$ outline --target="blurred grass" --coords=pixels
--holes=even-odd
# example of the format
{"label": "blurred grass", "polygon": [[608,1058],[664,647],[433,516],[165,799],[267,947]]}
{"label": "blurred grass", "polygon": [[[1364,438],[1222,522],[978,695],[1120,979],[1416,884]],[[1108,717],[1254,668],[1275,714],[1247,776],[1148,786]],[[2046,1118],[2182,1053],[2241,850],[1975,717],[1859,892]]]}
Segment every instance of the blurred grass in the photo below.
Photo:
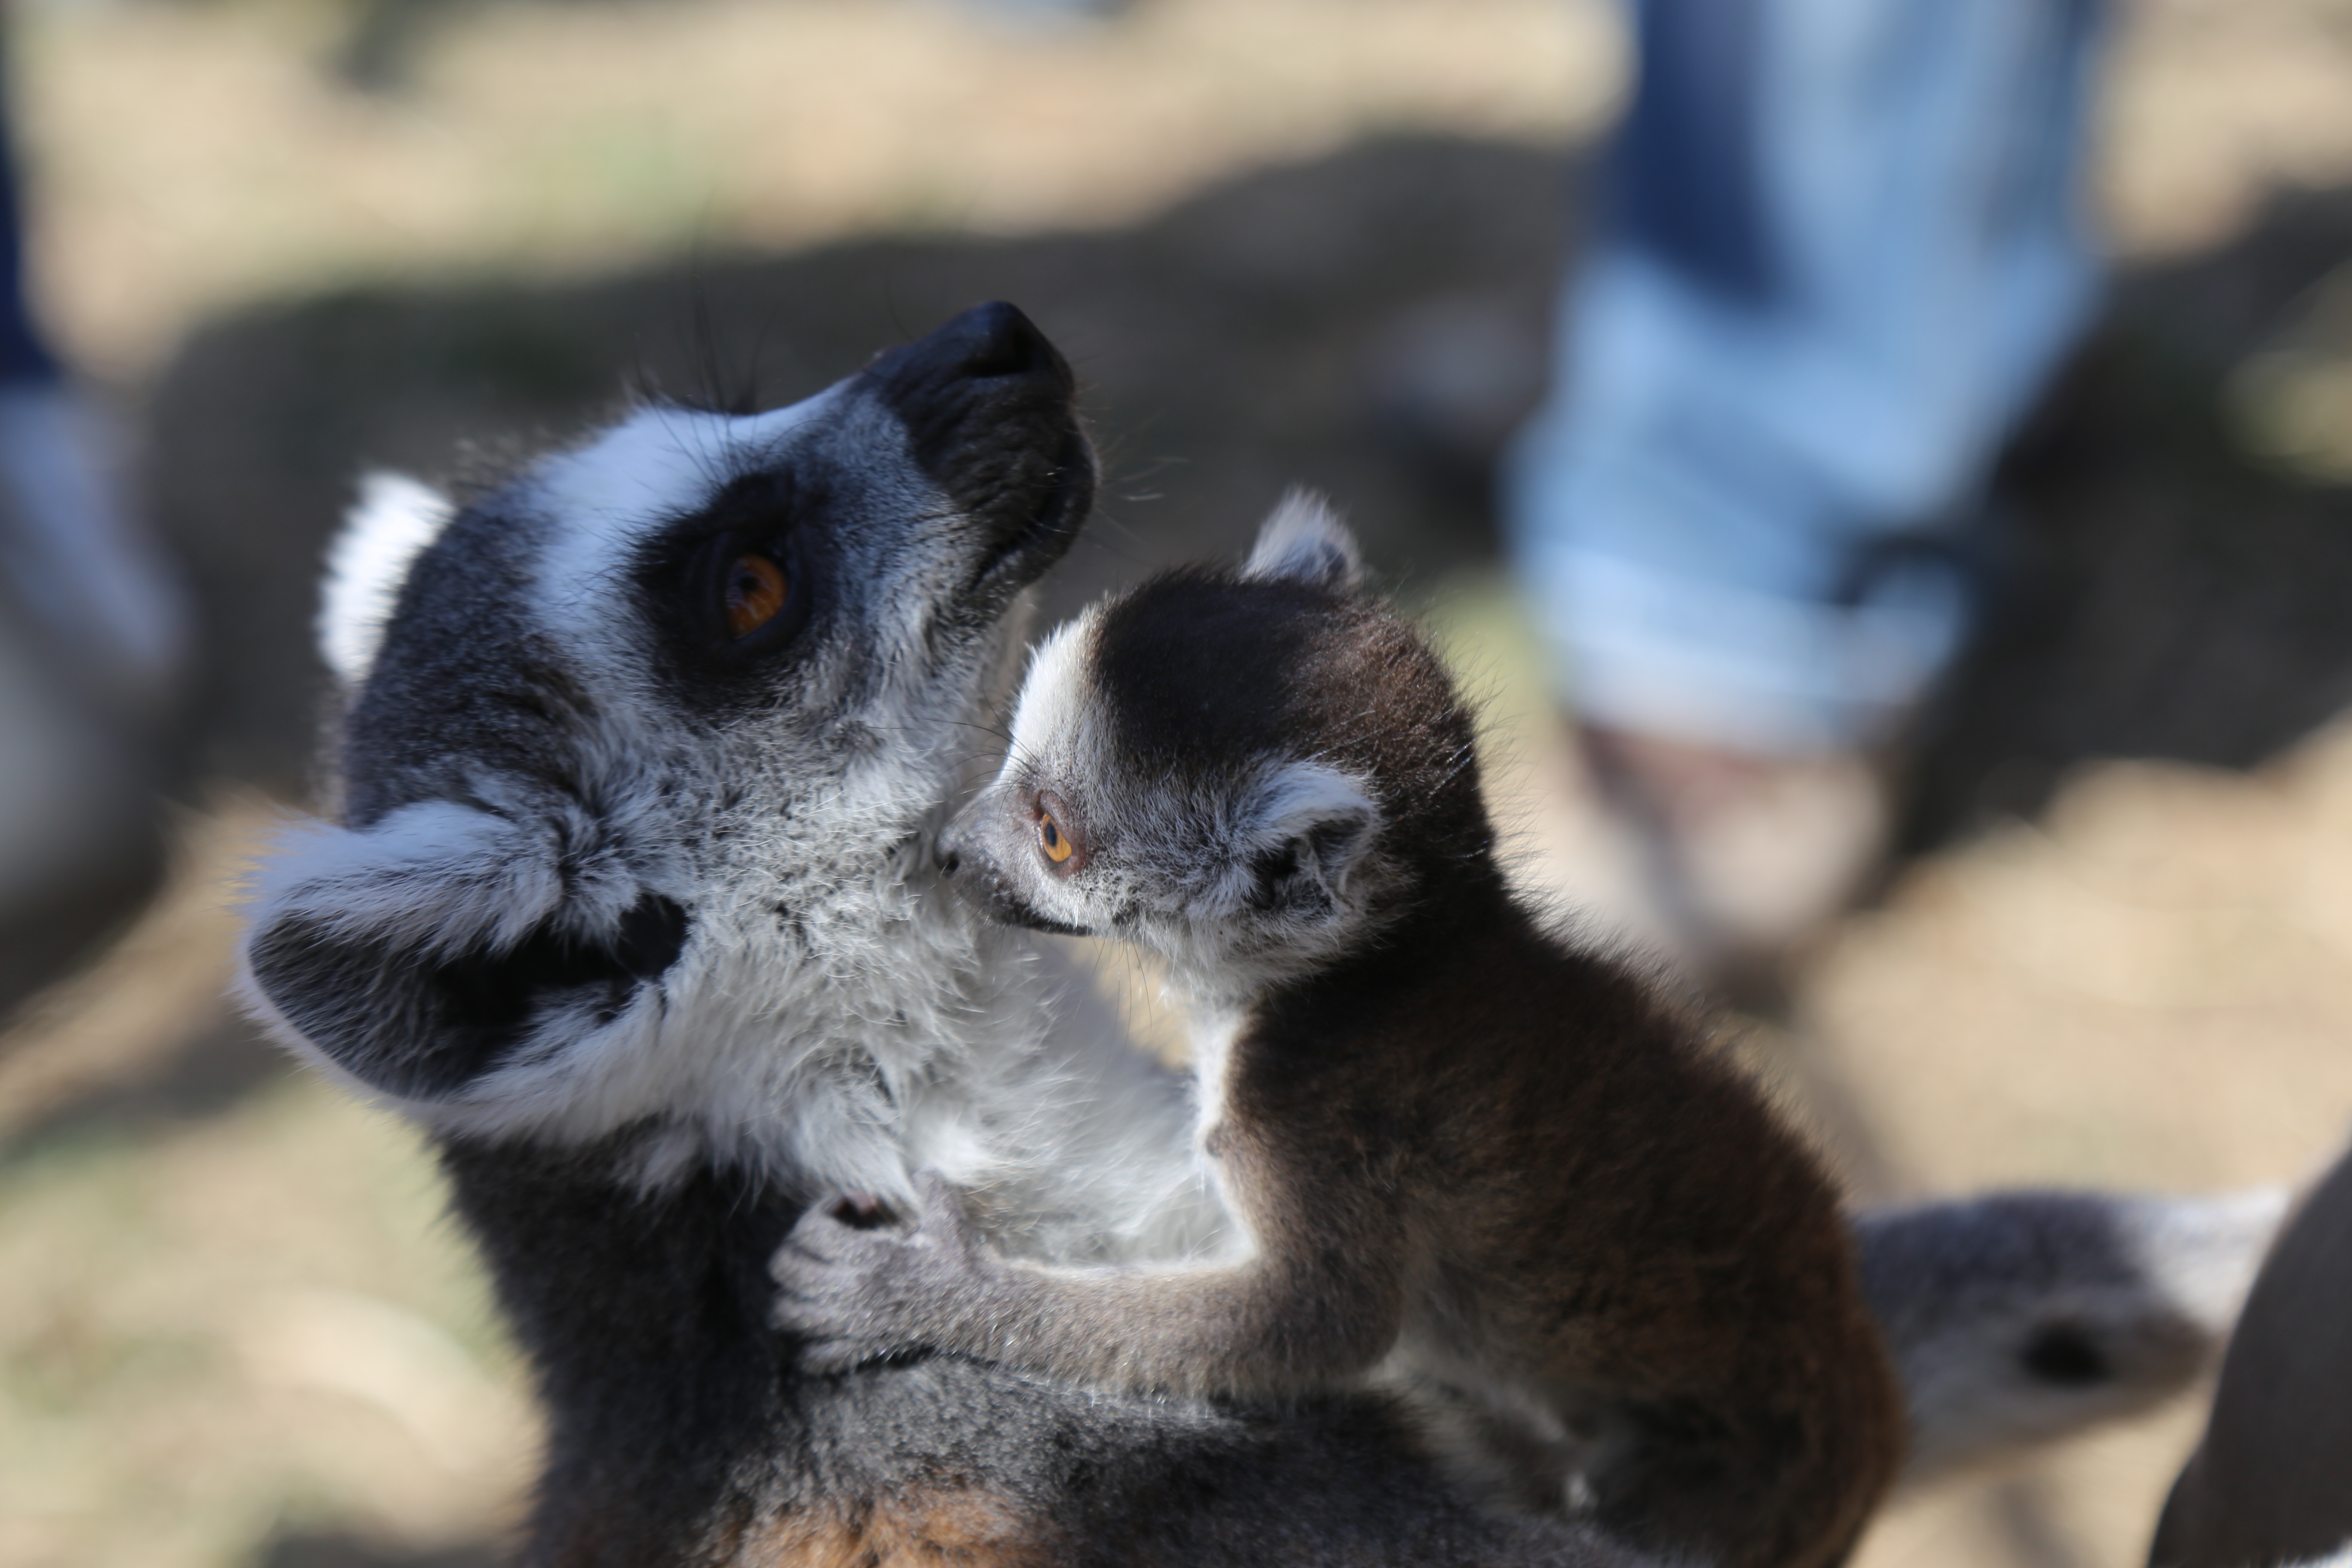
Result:
{"label": "blurred grass", "polygon": [[150,1133],[88,1129],[17,1153],[0,1193],[0,1562],[116,1565],[240,1563],[273,1534],[333,1524],[419,1549],[478,1535],[509,1510],[530,1474],[533,1426],[470,1258],[444,1219],[435,1170],[410,1130],[309,1078],[287,1078],[243,1101],[233,1115]]}
{"label": "blurred grass", "polygon": [[213,4],[43,7],[28,12],[15,45],[30,160],[58,200],[36,238],[37,268],[78,363],[133,378],[197,316],[286,289],[396,276],[518,268],[577,275],[694,247],[802,245],[856,232],[1001,232],[1129,221],[1238,166],[1316,154],[1374,129],[1438,128],[1549,143],[1592,131],[1613,104],[1621,74],[1613,26],[1600,0],[1160,0],[1110,27],[1019,28],[947,0],[715,0],[452,5],[418,42],[412,71],[393,91],[355,93],[327,68],[347,7],[219,0]]}

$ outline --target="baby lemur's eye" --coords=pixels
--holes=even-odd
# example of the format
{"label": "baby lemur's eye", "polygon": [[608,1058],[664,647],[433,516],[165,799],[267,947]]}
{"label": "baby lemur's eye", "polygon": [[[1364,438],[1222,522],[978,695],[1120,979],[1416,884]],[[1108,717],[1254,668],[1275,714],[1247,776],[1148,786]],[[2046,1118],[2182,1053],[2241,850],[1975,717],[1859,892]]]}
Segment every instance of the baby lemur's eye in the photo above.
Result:
{"label": "baby lemur's eye", "polygon": [[782,567],[764,553],[748,552],[735,557],[726,572],[723,587],[727,622],[734,637],[745,637],[771,622],[782,611],[789,598],[790,581]]}
{"label": "baby lemur's eye", "polygon": [[1039,797],[1034,807],[1037,840],[1040,850],[1057,871],[1066,872],[1076,869],[1081,846],[1069,824],[1070,816],[1066,806],[1055,796],[1045,795]]}

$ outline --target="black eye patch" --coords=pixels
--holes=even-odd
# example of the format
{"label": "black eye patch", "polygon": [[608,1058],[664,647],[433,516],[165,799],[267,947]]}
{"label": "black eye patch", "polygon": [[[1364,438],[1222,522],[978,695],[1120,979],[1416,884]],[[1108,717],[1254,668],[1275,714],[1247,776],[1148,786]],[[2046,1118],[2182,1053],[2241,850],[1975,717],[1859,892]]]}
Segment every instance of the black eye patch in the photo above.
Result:
{"label": "black eye patch", "polygon": [[729,479],[704,509],[667,527],[646,552],[635,574],[639,599],[683,688],[690,694],[725,699],[731,690],[755,701],[778,661],[792,656],[827,594],[823,519],[824,492],[785,466]]}

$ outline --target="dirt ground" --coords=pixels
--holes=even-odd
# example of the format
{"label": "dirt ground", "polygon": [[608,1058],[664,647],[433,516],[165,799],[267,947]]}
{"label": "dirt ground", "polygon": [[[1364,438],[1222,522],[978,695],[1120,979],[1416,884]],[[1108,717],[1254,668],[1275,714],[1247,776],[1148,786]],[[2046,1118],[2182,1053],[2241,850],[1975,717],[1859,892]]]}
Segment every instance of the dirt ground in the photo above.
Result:
{"label": "dirt ground", "polygon": [[[672,4],[121,0],[22,8],[11,63],[40,205],[36,279],[65,347],[127,411],[152,515],[188,563],[209,635],[164,889],[89,970],[30,1002],[0,1044],[0,1568],[468,1568],[488,1561],[531,1468],[530,1402],[414,1137],[281,1065],[220,1001],[240,858],[305,796],[317,674],[305,631],[319,547],[366,465],[456,472],[581,426],[631,384],[791,396],[982,297],[1020,300],[1074,356],[1110,467],[1103,516],[1050,590],[1055,611],[1159,561],[1231,548],[1287,482],[1328,488],[1360,521],[1375,563],[1433,624],[1482,693],[1533,880],[1603,900],[1622,867],[1567,769],[1521,615],[1494,564],[1486,465],[1541,384],[1549,300],[1574,239],[1585,153],[1622,94],[1622,43],[1599,0],[1144,0],[1115,25],[1022,31],[917,0],[672,0]],[[2101,193],[2119,258],[2112,311],[2002,477],[2014,556],[2004,615],[1918,743],[1902,863],[1801,974],[1790,1026],[1761,1037],[1867,1196],[2063,1182],[2195,1190],[2298,1180],[2352,1127],[2352,5],[2341,0],[2145,0],[2119,6],[2104,113]],[[1865,1568],[1997,1563],[2127,1568],[2198,1417],[2188,1408],[1896,1508],[1867,1543]]]}

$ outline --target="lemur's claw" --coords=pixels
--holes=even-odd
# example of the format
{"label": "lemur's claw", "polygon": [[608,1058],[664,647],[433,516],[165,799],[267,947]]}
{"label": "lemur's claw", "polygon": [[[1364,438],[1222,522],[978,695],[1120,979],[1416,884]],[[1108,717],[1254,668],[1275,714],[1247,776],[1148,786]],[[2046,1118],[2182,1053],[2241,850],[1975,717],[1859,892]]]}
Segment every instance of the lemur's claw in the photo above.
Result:
{"label": "lemur's claw", "polygon": [[921,1241],[966,1247],[973,1243],[976,1232],[964,1209],[961,1192],[938,1173],[927,1170],[915,1173],[919,1208],[913,1237]]}
{"label": "lemur's claw", "polygon": [[955,1187],[928,1171],[915,1176],[919,1214],[912,1231],[859,1223],[888,1210],[869,1194],[845,1193],[810,1206],[771,1258],[770,1274],[779,1289],[771,1307],[771,1322],[778,1331],[802,1339],[801,1366],[811,1373],[841,1372],[929,1342],[946,1308],[965,1293],[984,1266],[982,1250]]}
{"label": "lemur's claw", "polygon": [[851,1190],[839,1194],[822,1207],[828,1217],[858,1229],[877,1228],[890,1224],[897,1216],[889,1205],[873,1193],[862,1190]]}
{"label": "lemur's claw", "polygon": [[812,1338],[803,1342],[798,1363],[803,1372],[813,1375],[824,1376],[845,1374],[891,1356],[894,1347],[850,1338]]}
{"label": "lemur's claw", "polygon": [[771,1276],[788,1287],[817,1271],[854,1268],[861,1242],[870,1235],[839,1220],[821,1207],[813,1207],[801,1217],[771,1260]]}

